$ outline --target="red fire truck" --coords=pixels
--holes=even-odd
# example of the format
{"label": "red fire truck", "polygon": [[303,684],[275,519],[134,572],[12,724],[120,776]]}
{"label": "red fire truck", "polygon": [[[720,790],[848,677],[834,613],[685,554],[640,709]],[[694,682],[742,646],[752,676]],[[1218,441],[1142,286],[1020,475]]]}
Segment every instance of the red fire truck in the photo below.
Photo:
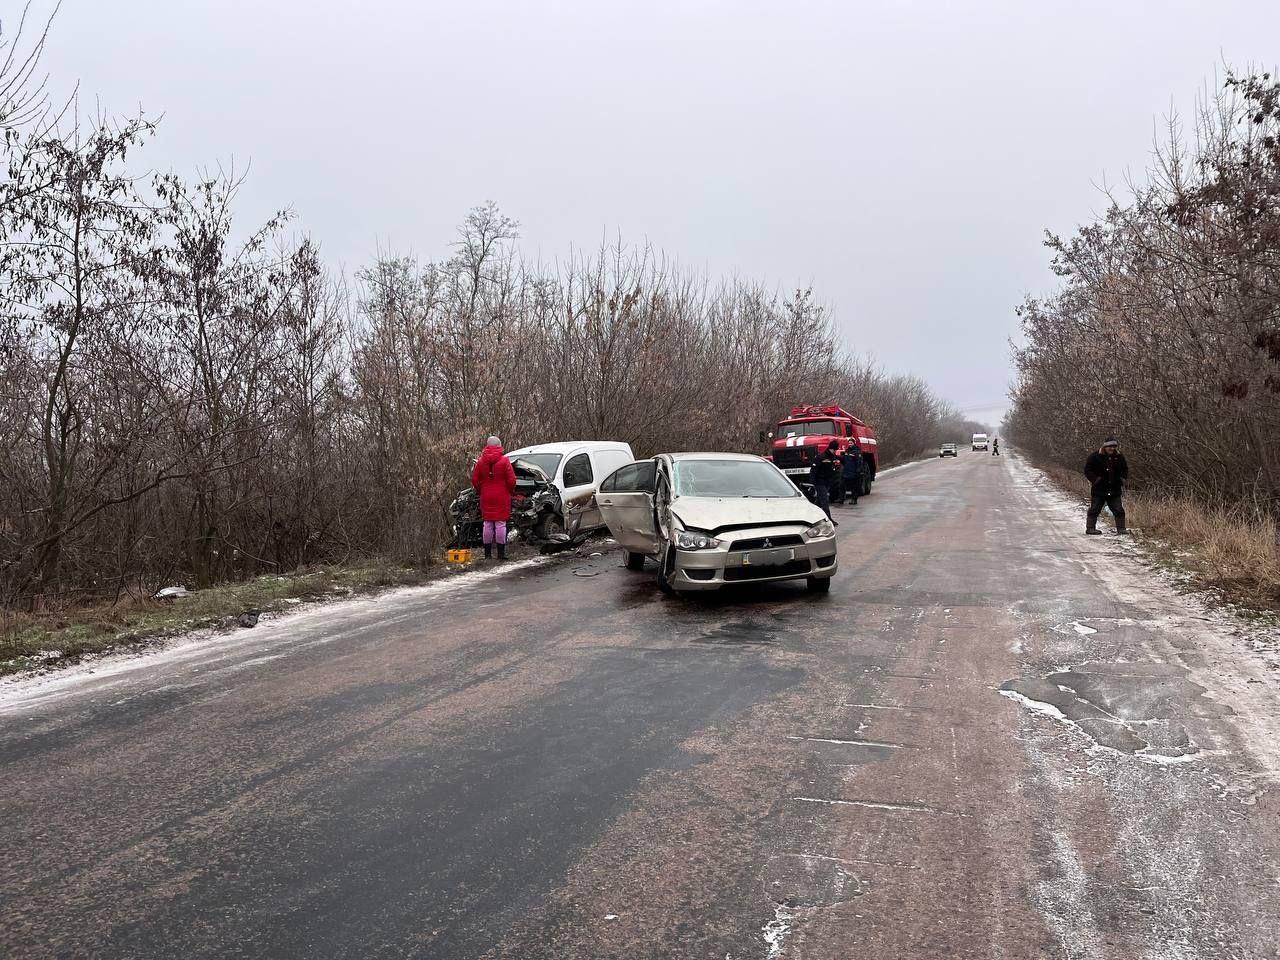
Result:
{"label": "red fire truck", "polygon": [[874,429],[859,418],[836,405],[800,405],[792,408],[789,416],[781,421],[770,435],[772,441],[771,458],[777,467],[800,483],[807,476],[813,463],[832,439],[837,441],[842,456],[855,438],[868,468],[865,474],[863,496],[869,495],[878,469],[878,446]]}

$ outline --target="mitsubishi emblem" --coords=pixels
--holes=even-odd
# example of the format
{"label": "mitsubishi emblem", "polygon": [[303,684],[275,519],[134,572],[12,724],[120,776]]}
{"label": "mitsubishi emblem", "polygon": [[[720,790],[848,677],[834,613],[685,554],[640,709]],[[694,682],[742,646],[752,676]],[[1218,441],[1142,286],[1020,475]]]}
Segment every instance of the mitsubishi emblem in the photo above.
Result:
{"label": "mitsubishi emblem", "polygon": [[763,543],[763,548],[770,548],[773,546],[770,539],[766,538]]}

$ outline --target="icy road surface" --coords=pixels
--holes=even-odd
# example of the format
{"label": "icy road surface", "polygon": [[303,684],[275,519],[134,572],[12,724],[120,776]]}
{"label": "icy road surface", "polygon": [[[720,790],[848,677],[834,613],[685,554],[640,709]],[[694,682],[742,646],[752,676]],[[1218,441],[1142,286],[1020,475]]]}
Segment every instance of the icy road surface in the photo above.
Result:
{"label": "icy road surface", "polygon": [[873,496],[840,511],[842,568],[829,597],[807,596],[802,585],[694,601],[669,600],[612,555],[547,562],[303,612],[227,636],[194,638],[152,655],[113,659],[48,679],[0,685],[0,956],[19,958],[716,958],[1273,958],[1280,943],[1280,693],[1271,637],[1242,630],[1180,598],[1115,537],[1083,538],[1083,517],[1017,459],[967,453],[886,474]]}

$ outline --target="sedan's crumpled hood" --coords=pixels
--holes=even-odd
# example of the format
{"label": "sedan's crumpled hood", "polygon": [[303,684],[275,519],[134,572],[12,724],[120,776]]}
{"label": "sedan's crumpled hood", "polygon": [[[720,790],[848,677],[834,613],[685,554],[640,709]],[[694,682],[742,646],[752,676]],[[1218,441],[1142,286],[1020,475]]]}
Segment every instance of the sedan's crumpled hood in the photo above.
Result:
{"label": "sedan's crumpled hood", "polygon": [[678,497],[672,501],[672,511],[687,528],[713,533],[720,528],[784,524],[811,525],[827,518],[822,510],[802,496],[791,498],[714,498]]}

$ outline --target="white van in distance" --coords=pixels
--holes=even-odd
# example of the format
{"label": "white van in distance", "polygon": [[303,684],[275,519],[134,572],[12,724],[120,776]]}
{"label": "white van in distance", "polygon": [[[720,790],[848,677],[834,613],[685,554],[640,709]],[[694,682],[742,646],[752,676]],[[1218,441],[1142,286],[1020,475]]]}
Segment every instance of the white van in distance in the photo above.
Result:
{"label": "white van in distance", "polygon": [[972,451],[988,450],[988,435],[984,433],[976,433],[972,435]]}

